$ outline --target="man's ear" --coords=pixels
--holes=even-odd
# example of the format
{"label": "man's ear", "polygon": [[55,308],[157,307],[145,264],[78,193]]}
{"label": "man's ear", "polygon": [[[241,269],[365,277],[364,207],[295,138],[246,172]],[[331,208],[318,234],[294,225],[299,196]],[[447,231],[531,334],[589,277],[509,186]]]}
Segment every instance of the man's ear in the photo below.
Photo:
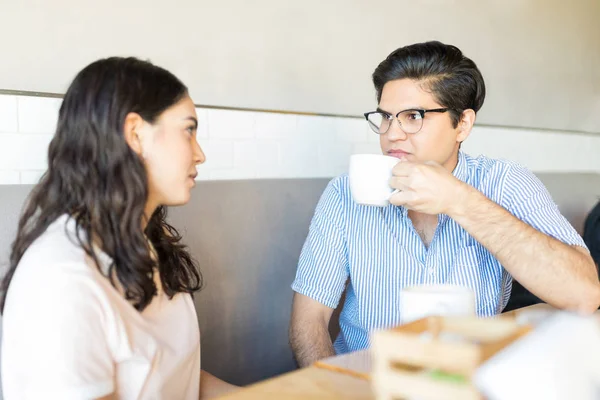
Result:
{"label": "man's ear", "polygon": [[462,115],[457,127],[458,131],[457,138],[457,142],[462,143],[467,139],[471,132],[476,119],[476,115],[475,111],[471,109],[468,109],[463,111]]}
{"label": "man's ear", "polygon": [[143,148],[140,135],[140,132],[143,126],[144,120],[139,114],[131,112],[126,116],[123,128],[124,136],[125,140],[131,149],[137,154],[141,156],[143,151]]}

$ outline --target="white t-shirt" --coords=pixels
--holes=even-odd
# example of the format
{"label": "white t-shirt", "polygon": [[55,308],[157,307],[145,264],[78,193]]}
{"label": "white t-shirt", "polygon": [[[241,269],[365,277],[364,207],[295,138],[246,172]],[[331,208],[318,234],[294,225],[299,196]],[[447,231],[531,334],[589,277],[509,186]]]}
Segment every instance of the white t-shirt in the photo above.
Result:
{"label": "white t-shirt", "polygon": [[[197,318],[190,294],[179,294],[169,300],[162,290],[157,276],[158,296],[140,313],[116,290],[76,243],[74,221],[64,215],[56,221],[31,245],[22,258],[9,287],[4,311],[1,358],[2,382],[5,399],[92,399],[115,393],[117,399],[198,399],[200,374],[200,338]],[[105,268],[111,258],[100,252],[99,260]]]}

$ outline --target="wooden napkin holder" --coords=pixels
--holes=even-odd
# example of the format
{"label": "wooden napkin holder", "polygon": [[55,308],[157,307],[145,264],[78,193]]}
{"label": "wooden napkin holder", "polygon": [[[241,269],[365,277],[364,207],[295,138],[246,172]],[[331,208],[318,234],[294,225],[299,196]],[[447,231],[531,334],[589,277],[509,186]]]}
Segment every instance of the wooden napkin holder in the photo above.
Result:
{"label": "wooden napkin holder", "polygon": [[514,319],[502,317],[480,319],[475,317],[428,317],[388,330],[377,331],[373,333],[371,347],[373,362],[372,386],[377,399],[384,400],[416,398],[420,400],[479,400],[483,398],[472,383],[471,379],[479,366],[503,348],[530,332],[531,326],[517,324]]}

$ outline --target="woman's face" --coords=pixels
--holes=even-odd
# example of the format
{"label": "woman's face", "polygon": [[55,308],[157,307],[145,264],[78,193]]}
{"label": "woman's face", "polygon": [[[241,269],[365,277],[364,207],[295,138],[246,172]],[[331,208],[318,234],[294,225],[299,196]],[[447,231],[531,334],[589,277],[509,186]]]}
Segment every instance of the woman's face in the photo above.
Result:
{"label": "woman's face", "polygon": [[206,158],[196,139],[196,134],[198,123],[195,107],[190,97],[187,96],[163,112],[154,124],[144,123],[141,138],[141,150],[148,177],[149,191],[148,202],[146,208],[151,214],[155,208],[162,205],[166,206],[181,205],[189,202],[191,189],[195,186],[196,166],[205,162]]}

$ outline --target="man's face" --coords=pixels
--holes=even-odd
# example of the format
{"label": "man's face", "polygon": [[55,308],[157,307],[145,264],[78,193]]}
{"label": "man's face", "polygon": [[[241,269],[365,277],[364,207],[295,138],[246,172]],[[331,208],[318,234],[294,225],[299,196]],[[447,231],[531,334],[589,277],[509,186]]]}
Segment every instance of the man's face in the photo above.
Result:
{"label": "man's face", "polygon": [[[416,133],[404,133],[395,117],[399,112],[409,109],[422,109],[426,110],[444,108],[444,106],[440,105],[422,82],[409,79],[401,79],[387,82],[384,86],[379,104],[379,109],[394,116],[388,131],[380,136],[380,144],[383,154],[394,156],[399,158],[404,157],[411,161],[434,161],[443,165],[451,171],[455,166],[460,142],[465,139],[461,133],[460,124],[454,129],[450,112],[434,113],[425,113],[422,121],[422,128]],[[412,118],[420,118],[417,112]]]}

